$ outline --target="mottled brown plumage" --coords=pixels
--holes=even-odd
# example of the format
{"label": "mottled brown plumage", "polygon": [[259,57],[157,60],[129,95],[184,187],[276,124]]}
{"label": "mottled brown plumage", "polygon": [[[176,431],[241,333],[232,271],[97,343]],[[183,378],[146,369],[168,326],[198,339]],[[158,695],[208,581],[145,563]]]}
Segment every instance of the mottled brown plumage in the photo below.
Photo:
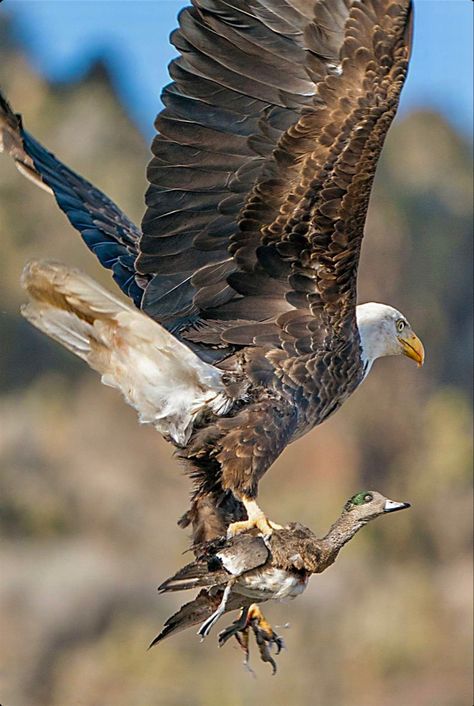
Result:
{"label": "mottled brown plumage", "polygon": [[[53,191],[58,204],[125,293],[147,314],[195,353],[195,378],[207,380],[200,395],[195,384],[186,415],[182,396],[179,410],[168,410],[172,387],[158,399],[159,414],[140,414],[180,447],[179,454],[195,482],[192,506],[180,524],[191,523],[196,544],[221,535],[229,524],[246,518],[271,532],[271,528],[254,502],[261,477],[287,445],[330,416],[358,386],[377,356],[402,352],[422,363],[423,349],[402,315],[392,309],[377,310],[376,323],[390,327],[379,333],[369,310],[358,316],[356,277],[365,219],[377,162],[397,106],[408,65],[411,37],[411,1],[405,0],[195,0],[179,15],[180,28],[171,36],[180,56],[169,65],[173,82],[163,91],[164,110],[158,115],[146,198],[147,208],[140,232],[106,196],[62,164],[27,133],[4,100],[0,105],[0,132],[4,145],[19,165]],[[61,339],[51,306],[45,314],[41,306],[32,319],[34,324]],[[113,370],[113,383],[131,400],[153,398],[150,390],[134,389]],[[93,296],[80,300],[91,308],[89,318],[100,317]],[[135,358],[131,330],[127,334],[128,365]],[[213,363],[214,391],[208,387],[209,371],[201,362]],[[60,286],[63,293],[76,277],[64,273]],[[36,288],[32,277],[24,283],[34,300]],[[114,318],[118,341],[126,338]],[[149,360],[154,345],[149,337],[146,352]],[[76,334],[88,335],[83,325],[75,326]],[[151,385],[148,373],[143,374],[143,387]],[[362,324],[371,329],[363,341]],[[405,325],[408,335],[398,334]]]}

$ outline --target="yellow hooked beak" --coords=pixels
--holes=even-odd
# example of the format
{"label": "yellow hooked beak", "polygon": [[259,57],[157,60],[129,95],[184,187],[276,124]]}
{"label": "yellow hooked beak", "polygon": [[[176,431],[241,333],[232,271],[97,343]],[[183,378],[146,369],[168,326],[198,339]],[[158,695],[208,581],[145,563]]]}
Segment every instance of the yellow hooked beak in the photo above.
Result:
{"label": "yellow hooked beak", "polygon": [[424,347],[420,339],[411,331],[409,335],[403,336],[398,336],[398,339],[402,347],[403,354],[412,359],[417,363],[418,367],[423,366],[425,355]]}

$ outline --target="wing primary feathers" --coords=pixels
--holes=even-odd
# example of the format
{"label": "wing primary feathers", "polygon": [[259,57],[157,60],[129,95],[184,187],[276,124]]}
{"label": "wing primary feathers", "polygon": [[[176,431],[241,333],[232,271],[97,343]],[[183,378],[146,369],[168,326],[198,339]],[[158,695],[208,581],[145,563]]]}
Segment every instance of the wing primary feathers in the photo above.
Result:
{"label": "wing primary feathers", "polygon": [[22,128],[21,117],[14,113],[6,98],[0,93],[0,152],[5,152],[13,158],[17,168],[23,175],[48,193],[53,194],[52,190],[43,180],[35,168],[33,161],[29,155],[25,151],[21,136]]}
{"label": "wing primary feathers", "polygon": [[[202,312],[215,317],[240,298],[240,292],[230,285],[225,270],[211,288],[204,275],[205,261],[219,265],[227,260],[234,238],[238,238],[243,207],[255,184],[262,176],[280,137],[298,120],[301,110],[312,103],[317,81],[332,71],[342,42],[344,21],[348,12],[348,0],[320,0],[315,4],[321,15],[317,30],[311,36],[307,30],[315,21],[312,10],[299,0],[281,0],[276,4],[259,1],[251,4],[218,0],[196,0],[191,8],[184,9],[179,16],[180,27],[171,37],[181,56],[169,67],[174,83],[164,89],[165,107],[155,124],[159,133],[152,146],[154,156],[148,171],[147,211],[143,220],[138,267],[152,278],[142,304],[152,316],[173,326],[173,319],[186,322],[186,317],[196,319]],[[161,228],[163,215],[172,213],[178,202],[190,216],[173,231],[176,244],[166,243],[168,252],[173,248],[176,259],[164,260],[159,247],[165,233]],[[258,236],[247,243],[247,248],[231,249],[235,269],[252,270],[256,262],[255,251],[260,242]],[[185,295],[171,310],[166,295],[166,276],[175,277],[178,266],[183,268],[183,258],[190,266],[173,282]],[[276,315],[287,309],[283,290],[271,314]],[[238,316],[231,312],[225,318],[247,318],[244,305]],[[202,216],[204,208],[208,214],[206,221]],[[268,309],[259,319],[267,317]]]}
{"label": "wing primary feathers", "polygon": [[[139,266],[152,278],[143,301],[144,309],[157,319],[181,321],[184,338],[186,321],[193,321],[193,342],[198,343],[197,324],[207,318],[229,321],[224,337],[236,346],[257,345],[249,325],[247,340],[242,324],[272,323],[296,307],[319,322],[317,334],[295,339],[293,349],[307,353],[323,343],[322,330],[331,337],[354,326],[355,283],[364,223],[373,177],[383,141],[395,112],[406,71],[410,42],[411,0],[381,0],[376,3],[356,0],[318,0],[312,3],[295,0],[245,3],[222,0],[197,0],[180,14],[180,27],[171,38],[181,55],[170,67],[174,83],[166,88],[166,108],[157,118],[158,135],[153,145]],[[160,230],[163,216],[172,212],[178,202],[190,217],[179,224],[165,245],[172,258],[159,251],[165,233]],[[167,295],[167,276],[180,294],[171,308]],[[287,331],[277,346],[290,348]],[[239,332],[233,335],[231,321],[239,319]],[[220,267],[231,255],[229,270]],[[215,267],[214,273],[206,269],[211,262]],[[201,157],[213,170],[200,164]]]}
{"label": "wing primary feathers", "polygon": [[144,276],[137,278],[135,265],[140,231],[132,222],[105,194],[67,167],[23,129],[21,118],[14,114],[6,99],[0,94],[0,151],[4,150],[13,158],[18,169],[34,183],[53,195],[73,227],[78,230],[87,246],[96,256],[104,267],[111,270],[114,279],[125,294],[133,300],[136,306],[140,306],[143,294]]}

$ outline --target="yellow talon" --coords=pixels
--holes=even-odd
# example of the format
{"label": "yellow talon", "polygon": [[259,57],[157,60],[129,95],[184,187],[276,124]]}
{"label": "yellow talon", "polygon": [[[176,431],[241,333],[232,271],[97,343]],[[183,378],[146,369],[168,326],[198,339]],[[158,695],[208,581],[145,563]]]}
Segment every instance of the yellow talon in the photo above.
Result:
{"label": "yellow talon", "polygon": [[275,674],[277,669],[276,663],[271,654],[271,650],[273,646],[276,648],[276,655],[280,653],[284,646],[282,638],[277,635],[270,624],[266,619],[260,609],[256,604],[252,604],[249,609],[247,621],[254,634],[259,651],[260,657],[263,662],[267,662],[271,665],[273,674]]}
{"label": "yellow talon", "polygon": [[271,639],[275,633],[274,632],[272,627],[263,614],[261,610],[257,604],[252,604],[249,609],[247,620],[247,626],[254,620],[258,626],[268,639]]}
{"label": "yellow talon", "polygon": [[261,534],[266,537],[270,537],[274,530],[283,529],[282,526],[269,520],[254,500],[242,499],[244,505],[247,513],[248,519],[244,521],[235,522],[229,525],[227,532],[227,537],[231,538],[238,534],[255,529]]}
{"label": "yellow talon", "polygon": [[250,669],[248,662],[249,658],[249,642],[250,630],[253,632],[262,662],[269,662],[275,674],[277,666],[271,652],[274,647],[278,656],[284,646],[282,638],[276,634],[272,627],[256,604],[252,604],[247,608],[243,609],[238,619],[219,634],[219,646],[223,646],[233,635],[244,652],[245,656],[244,664]]}

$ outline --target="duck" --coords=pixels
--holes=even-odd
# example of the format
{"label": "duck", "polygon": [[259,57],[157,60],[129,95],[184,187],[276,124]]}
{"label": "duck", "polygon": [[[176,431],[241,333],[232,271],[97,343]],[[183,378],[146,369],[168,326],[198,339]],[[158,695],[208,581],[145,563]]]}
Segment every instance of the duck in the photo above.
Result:
{"label": "duck", "polygon": [[270,664],[274,674],[277,668],[272,652],[278,655],[284,646],[283,640],[275,631],[262,613],[259,604],[273,600],[293,599],[304,592],[312,575],[321,573],[334,563],[342,547],[350,541],[360,529],[378,517],[409,508],[411,503],[391,500],[377,491],[362,491],[352,496],[345,504],[340,515],[322,538],[318,538],[313,531],[299,523],[294,522],[273,531],[270,536],[251,530],[231,537],[223,536],[193,549],[196,559],[182,568],[159,586],[160,594],[200,588],[200,592],[195,599],[185,604],[167,620],[162,630],[149,646],[155,646],[171,635],[199,624],[198,635],[204,640],[219,619],[228,612],[240,609],[240,614],[234,622],[219,633],[218,642],[221,647],[234,636],[245,654],[244,664],[249,665],[250,634],[254,635],[261,660]]}

